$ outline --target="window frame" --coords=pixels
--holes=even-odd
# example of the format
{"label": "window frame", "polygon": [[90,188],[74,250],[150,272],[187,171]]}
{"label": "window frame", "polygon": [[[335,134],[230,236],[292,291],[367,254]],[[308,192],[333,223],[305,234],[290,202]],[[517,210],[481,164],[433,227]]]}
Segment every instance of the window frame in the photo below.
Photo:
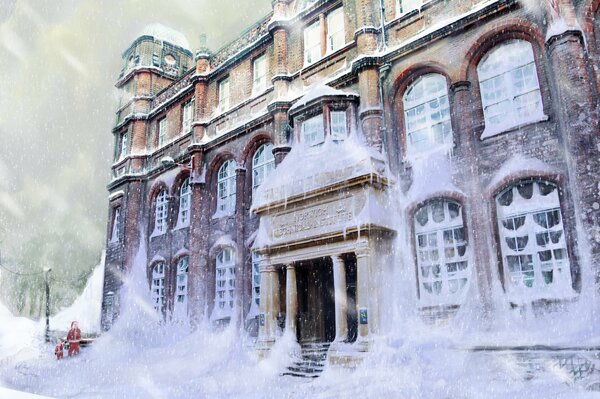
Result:
{"label": "window frame", "polygon": [[[185,306],[185,310],[187,311],[187,307],[189,284],[188,286],[189,278],[189,255],[184,255],[179,258],[177,262],[174,302],[176,309],[180,306]],[[184,280],[179,278],[184,275]],[[185,265],[185,270],[182,270]]]}
{"label": "window frame", "polygon": [[[212,319],[216,320],[229,318],[233,315],[233,311],[235,307],[236,281],[235,282],[236,274],[236,251],[231,247],[222,247],[215,258],[215,288],[214,309]],[[228,254],[229,259],[225,259],[226,254]],[[224,293],[220,299],[220,293]]]}
{"label": "window frame", "polygon": [[112,221],[111,234],[110,243],[115,243],[120,241],[121,231],[121,206],[119,205],[112,208]]}
{"label": "window frame", "polygon": [[157,194],[154,201],[154,231],[152,235],[156,236],[165,234],[168,229],[169,196],[166,188],[161,188]]}
{"label": "window frame", "polygon": [[[477,77],[478,91],[484,127],[480,137],[481,140],[509,131],[522,126],[546,120],[544,99],[541,81],[542,77],[539,70],[539,58],[533,42],[526,38],[518,37],[511,37],[487,49],[477,63],[475,70]],[[523,45],[522,52],[527,54],[527,63],[521,57],[509,67],[502,65],[491,72],[482,71],[487,61],[491,63],[490,58],[510,45]],[[516,71],[524,71],[526,67],[531,73],[530,79],[534,82],[533,87],[520,91],[516,88],[518,80],[512,75]],[[485,91],[485,87],[488,82],[496,84],[502,80],[503,86],[496,86],[504,92],[504,97],[495,102],[486,98],[486,92],[494,93],[493,89]],[[518,109],[525,109],[532,104],[530,102],[520,108],[516,100],[527,96],[536,97],[532,103],[538,102],[537,107],[529,111],[530,115],[518,116]],[[487,109],[493,106],[498,106],[503,103],[508,103],[502,112],[491,115]],[[491,120],[499,116],[502,120],[497,123]],[[523,85],[526,85],[527,76],[523,75]],[[511,115],[513,119],[502,118],[503,115]],[[499,95],[498,88],[494,97]],[[502,59],[509,59],[505,55]]]}
{"label": "window frame", "polygon": [[192,125],[195,115],[195,99],[193,98],[184,104],[182,108],[182,129],[184,134],[188,133],[192,131]]}
{"label": "window frame", "polygon": [[[559,184],[545,178],[529,178],[516,181],[506,186],[493,197],[496,225],[498,256],[504,283],[504,289],[511,300],[518,302],[546,299],[554,300],[576,296],[573,286],[573,265],[574,259],[570,250],[569,234],[562,206],[564,201],[561,197]],[[549,213],[554,213],[558,222],[551,226],[545,227],[536,221],[536,216],[543,215],[547,223]],[[518,258],[519,270],[511,274],[511,267],[508,257]],[[504,212],[502,207],[513,206],[516,200],[520,202],[515,207],[520,212]],[[525,188],[527,184],[532,184],[531,197],[527,199],[527,192]],[[523,261],[528,255],[532,264],[523,269]],[[510,197],[510,204],[504,206],[501,202],[504,196]],[[540,186],[553,187],[553,189],[544,195]],[[551,259],[543,261],[541,254],[550,252]],[[543,281],[550,271],[552,275],[552,282]],[[515,279],[520,273],[523,284],[516,283]],[[557,250],[562,252],[562,258],[556,259]],[[547,264],[552,264],[552,268],[548,269]],[[529,287],[526,280],[532,281]],[[522,195],[520,189],[524,192],[526,196]],[[538,236],[542,237],[542,245]]]}
{"label": "window frame", "polygon": [[151,283],[150,287],[153,304],[154,309],[161,314],[165,313],[166,307],[166,297],[165,295],[167,270],[166,269],[166,265],[164,261],[158,261],[152,266],[151,273]]}
{"label": "window frame", "polygon": [[[334,53],[345,46],[346,39],[345,38],[345,16],[343,7],[339,7],[327,13],[325,18],[326,24],[326,55]],[[331,25],[335,17],[340,17],[341,26],[336,30],[332,33]],[[335,35],[341,35],[341,42],[334,46],[332,40]]]}
{"label": "window frame", "polygon": [[127,156],[128,152],[128,134],[127,129],[120,134],[119,139],[119,143],[118,145],[119,155],[116,160],[121,160],[125,158]]}
{"label": "window frame", "polygon": [[[217,172],[217,215],[232,215],[236,209],[236,201],[237,187],[236,162],[232,159],[223,161]],[[221,172],[227,172],[226,176]]]}
{"label": "window frame", "polygon": [[[468,291],[468,287],[471,282],[471,266],[469,262],[470,252],[469,241],[464,213],[464,206],[457,200],[442,197],[432,199],[420,205],[414,212],[412,216],[413,236],[415,251],[415,261],[420,305],[425,307],[436,306],[460,306],[463,302]],[[437,204],[441,204],[444,218],[439,222],[435,220],[434,208]],[[425,261],[425,257],[429,261],[433,253],[437,253],[437,258],[430,262],[438,262],[439,266],[438,276],[435,275],[435,265]],[[428,214],[425,224],[420,223],[418,219],[423,210]],[[457,281],[458,286],[453,293],[447,287],[451,286],[450,281]],[[456,216],[452,218],[451,205],[457,209]],[[440,291],[435,293],[435,282],[440,282]],[[428,283],[431,287],[431,292],[424,285]],[[450,233],[451,242],[447,240],[447,233]],[[464,247],[464,253],[460,254],[460,247]],[[456,270],[450,271],[452,265],[456,266]],[[425,268],[429,268],[427,276],[424,272]],[[460,285],[461,279],[465,282]],[[424,245],[420,245],[423,240]],[[431,273],[431,278],[427,277]],[[462,263],[463,267],[458,266]]]}
{"label": "window frame", "polygon": [[189,226],[191,217],[191,203],[192,197],[191,182],[191,178],[188,176],[183,180],[179,189],[179,202],[178,217],[178,221],[177,225],[181,227]]}
{"label": "window frame", "polygon": [[[324,112],[322,112],[304,119],[301,123],[300,133],[301,137],[301,141],[305,146],[310,147],[314,147],[320,145],[324,143],[326,138],[325,125],[324,119],[325,115]],[[307,127],[309,123],[313,123],[317,122],[313,128],[315,129],[315,133],[307,133]],[[314,140],[307,141],[307,134],[314,136]]]}
{"label": "window frame", "polygon": [[167,117],[165,116],[158,121],[157,126],[157,143],[158,147],[162,147],[163,146],[167,143],[168,129],[168,124]]}
{"label": "window frame", "polygon": [[230,109],[230,80],[228,76],[218,81],[218,85],[217,100],[218,105],[217,106],[218,112],[224,112]]}
{"label": "window frame", "polygon": [[[346,25],[344,7],[340,6],[323,14],[324,18],[319,18],[304,26],[303,31],[303,51],[304,67],[309,66],[332,54],[345,47],[346,43]],[[334,17],[336,17],[341,14],[341,27],[330,34],[330,26]],[[336,35],[341,35],[341,42],[336,46],[332,46],[331,39]],[[308,39],[315,38],[314,43]],[[310,41],[310,47],[307,45]]]}
{"label": "window frame", "polygon": [[[268,85],[267,79],[268,71],[268,61],[267,54],[263,52],[263,54],[255,58],[254,59],[252,64],[253,74],[253,84],[252,93],[255,95],[261,93],[267,89]],[[262,75],[258,76],[256,75],[261,72],[260,63],[262,63]],[[261,81],[263,83],[256,83]]]}
{"label": "window frame", "polygon": [[[428,72],[418,76],[411,82],[407,86],[402,95],[402,114],[406,148],[406,154],[413,157],[426,154],[433,151],[447,147],[450,151],[454,146],[454,130],[452,124],[452,112],[448,84],[448,80],[446,76],[437,72]],[[418,108],[423,108],[422,116],[426,121],[424,126],[419,126],[415,129],[409,130],[410,118],[409,113],[414,110],[418,110]],[[412,142],[413,135],[420,132],[427,137],[423,140],[418,140],[425,143],[425,148],[420,148]],[[435,79],[440,86],[435,92],[426,92],[428,81],[433,81]],[[423,92],[421,99],[411,101],[408,97],[412,94],[414,90],[418,90],[420,85]],[[436,142],[436,133],[435,128],[442,125],[442,143]],[[438,112],[440,115],[437,121],[432,116]],[[437,109],[432,106],[433,102],[437,102]],[[443,127],[448,126],[449,132]]]}
{"label": "window frame", "polygon": [[252,195],[254,196],[258,188],[275,168],[275,159],[272,152],[273,144],[268,142],[259,146],[252,156]]}

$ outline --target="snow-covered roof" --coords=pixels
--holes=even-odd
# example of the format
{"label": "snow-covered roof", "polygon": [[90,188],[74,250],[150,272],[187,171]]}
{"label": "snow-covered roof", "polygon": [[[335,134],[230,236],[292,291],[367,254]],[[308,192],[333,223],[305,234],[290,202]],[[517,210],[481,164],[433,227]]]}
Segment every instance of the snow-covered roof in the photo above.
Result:
{"label": "snow-covered roof", "polygon": [[291,151],[263,184],[258,188],[252,205],[252,209],[259,209],[269,205],[282,202],[294,197],[316,190],[326,188],[357,177],[369,175],[373,176],[378,175],[391,179],[384,157],[379,152],[363,143],[362,133],[353,131],[343,143],[335,143],[328,139],[324,144],[314,147],[306,147],[301,143],[297,143],[293,146]]}
{"label": "snow-covered roof", "polygon": [[186,37],[180,32],[159,23],[154,23],[144,27],[137,37],[147,35],[152,36],[156,39],[162,40],[183,48],[190,50],[191,48],[189,43]]}
{"label": "snow-covered roof", "polygon": [[346,92],[341,90],[335,89],[327,85],[323,84],[318,84],[313,86],[307,91],[305,95],[298,100],[290,109],[290,112],[292,112],[296,109],[305,105],[318,98],[329,96],[358,97],[358,94],[351,92]]}

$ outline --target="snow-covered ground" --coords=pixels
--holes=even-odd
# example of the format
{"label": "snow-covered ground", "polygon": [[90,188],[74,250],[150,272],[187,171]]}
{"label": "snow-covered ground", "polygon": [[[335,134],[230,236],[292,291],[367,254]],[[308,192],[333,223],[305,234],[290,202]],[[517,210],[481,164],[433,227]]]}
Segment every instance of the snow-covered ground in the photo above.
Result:
{"label": "snow-covered ground", "polygon": [[528,381],[517,362],[456,350],[455,342],[444,332],[433,334],[425,327],[414,329],[407,337],[400,334],[377,340],[372,354],[355,370],[327,369],[319,379],[307,380],[278,376],[286,360],[285,342],[275,349],[273,357],[258,363],[252,351],[233,327],[217,333],[201,328],[191,334],[178,325],[156,326],[155,319],[137,299],[134,311],[124,315],[110,333],[103,335],[92,347],[84,349],[78,358],[54,361],[52,345],[43,344],[40,324],[12,316],[3,309],[0,318],[0,340],[2,347],[0,362],[0,386],[12,389],[61,398],[218,398],[222,397],[279,398],[295,397],[336,398],[352,397],[365,394],[369,397],[438,398],[522,398],[555,398],[594,397],[598,395],[569,387],[560,373],[543,372]]}
{"label": "snow-covered ground", "polygon": [[[599,395],[573,386],[567,374],[557,367],[544,367],[534,375],[528,375],[517,358],[458,349],[483,339],[472,314],[477,311],[464,306],[464,315],[458,314],[455,323],[435,329],[423,324],[416,318],[396,322],[393,334],[375,338],[371,354],[354,370],[327,368],[320,378],[308,380],[279,376],[289,360],[289,342],[281,338],[268,359],[258,362],[251,345],[234,325],[218,333],[205,324],[191,333],[187,327],[178,324],[158,323],[156,313],[151,305],[141,268],[135,268],[124,285],[122,314],[113,328],[75,358],[56,361],[53,354],[54,345],[43,343],[43,324],[14,316],[0,304],[0,398],[17,398],[8,389],[61,398],[346,398],[362,395],[371,398],[591,398]],[[83,297],[64,313],[75,319],[81,318],[79,312],[94,311],[99,305],[97,297],[84,293]],[[551,342],[574,342],[578,344],[591,344],[589,337],[597,336],[594,327],[586,335],[563,335]],[[498,321],[507,329],[524,330],[506,318]],[[495,343],[511,337],[497,327],[498,335],[491,338]],[[145,248],[141,248],[136,263],[145,264]],[[546,331],[561,330],[560,324],[550,325]],[[585,315],[574,312],[572,322]],[[93,276],[86,290],[95,285]],[[530,335],[537,343],[542,337]]]}

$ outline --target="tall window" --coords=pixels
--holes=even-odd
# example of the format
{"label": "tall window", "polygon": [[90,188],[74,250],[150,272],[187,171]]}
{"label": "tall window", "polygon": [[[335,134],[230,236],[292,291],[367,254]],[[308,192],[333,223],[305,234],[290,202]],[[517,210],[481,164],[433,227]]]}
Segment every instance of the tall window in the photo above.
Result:
{"label": "tall window", "polygon": [[312,64],[313,63],[321,58],[322,45],[321,42],[322,34],[321,25],[319,21],[318,21],[304,29],[304,61],[306,65]]}
{"label": "tall window", "polygon": [[221,112],[228,110],[230,107],[230,89],[229,78],[225,78],[219,82],[218,97],[218,110]]}
{"label": "tall window", "polygon": [[250,313],[255,315],[259,313],[260,293],[260,283],[261,279],[260,272],[260,255],[256,251],[252,251],[252,301]]}
{"label": "tall window", "polygon": [[216,264],[216,286],[215,309],[218,318],[225,318],[231,316],[234,305],[235,283],[235,262],[233,249],[225,248],[217,255]]}
{"label": "tall window", "polygon": [[345,42],[344,21],[344,17],[343,8],[338,8],[327,15],[327,52],[329,53],[334,52],[344,46]]}
{"label": "tall window", "polygon": [[121,134],[120,138],[119,149],[119,159],[120,159],[124,158],[127,154],[128,148],[128,136],[126,131]]}
{"label": "tall window", "polygon": [[336,142],[344,141],[348,134],[347,131],[347,126],[346,111],[332,111],[330,115],[331,115],[331,129],[332,141]]}
{"label": "tall window", "polygon": [[190,179],[188,176],[181,185],[180,192],[179,211],[178,224],[182,226],[189,225],[190,219],[191,193]]}
{"label": "tall window", "polygon": [[221,166],[218,172],[218,190],[217,205],[218,211],[230,214],[235,211],[236,199],[236,186],[235,163],[233,160],[228,160]]}
{"label": "tall window", "polygon": [[158,128],[158,146],[160,147],[162,146],[166,143],[167,139],[167,120],[168,119],[164,118],[159,121]]}
{"label": "tall window", "polygon": [[512,40],[494,48],[482,59],[477,68],[486,127],[482,138],[501,132],[524,123],[533,122],[543,117],[543,106],[532,46],[529,42],[521,40]]}
{"label": "tall window", "polygon": [[166,230],[167,224],[168,206],[167,189],[162,189],[156,198],[155,211],[155,234],[163,234]]}
{"label": "tall window", "polygon": [[187,306],[188,286],[188,276],[189,260],[188,256],[184,256],[178,261],[177,265],[176,288],[175,299],[176,297],[175,306]]}
{"label": "tall window", "polygon": [[324,142],[324,128],[323,113],[306,120],[302,124],[302,140],[306,146],[314,146],[320,144]]}
{"label": "tall window", "polygon": [[341,7],[327,14],[324,27],[319,20],[315,22],[304,29],[304,61],[305,65],[309,65],[319,60],[324,54],[322,39],[326,36],[325,51],[328,54],[334,52],[344,46],[345,42],[344,17],[343,9]]}
{"label": "tall window", "polygon": [[256,152],[253,157],[252,162],[252,183],[253,193],[262,184],[265,179],[275,167],[275,162],[274,157],[272,151],[273,145],[269,143],[261,146]]}
{"label": "tall window", "polygon": [[427,305],[453,305],[462,303],[461,293],[463,294],[468,281],[467,242],[466,240],[461,206],[454,202],[443,200],[436,200],[420,208],[415,214],[414,218],[417,250],[417,260],[421,301]]}
{"label": "tall window", "polygon": [[421,77],[408,88],[403,99],[408,151],[413,154],[452,144],[453,141],[446,78],[438,74],[428,74]]}
{"label": "tall window", "polygon": [[185,104],[183,108],[183,133],[186,133],[191,131],[192,127],[192,123],[194,118],[194,113],[195,101],[193,98],[192,100]]}
{"label": "tall window", "polygon": [[163,262],[159,262],[152,268],[152,277],[151,292],[152,300],[154,307],[158,312],[162,313],[164,309],[164,300],[165,278],[165,266]]}
{"label": "tall window", "polygon": [[261,92],[266,89],[267,85],[267,59],[265,54],[255,59],[253,63],[253,93],[257,94]]}
{"label": "tall window", "polygon": [[121,217],[121,207],[119,206],[113,209],[112,221],[111,242],[115,242],[119,241]]}
{"label": "tall window", "polygon": [[571,274],[558,192],[556,185],[543,181],[530,181],[519,183],[508,188],[496,197],[501,254],[509,293],[526,293],[534,297],[553,296],[571,292]]}

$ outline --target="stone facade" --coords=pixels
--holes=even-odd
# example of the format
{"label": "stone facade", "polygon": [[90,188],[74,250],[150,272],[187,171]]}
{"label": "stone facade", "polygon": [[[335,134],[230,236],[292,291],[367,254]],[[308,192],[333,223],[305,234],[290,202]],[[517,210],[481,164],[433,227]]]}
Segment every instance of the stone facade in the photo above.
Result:
{"label": "stone facade", "polygon": [[[385,303],[383,276],[393,265],[411,270],[414,302],[424,317],[436,322],[450,318],[465,298],[436,301],[435,292],[450,283],[451,267],[474,269],[468,280],[487,315],[493,316],[500,291],[516,309],[526,303],[542,312],[557,303],[576,301],[586,283],[597,289],[600,278],[600,225],[598,107],[600,41],[599,0],[544,0],[537,5],[513,0],[424,1],[419,9],[407,9],[395,0],[273,0],[273,12],[215,54],[203,48],[195,54],[195,68],[191,52],[154,37],[142,36],[123,55],[124,67],[117,84],[127,95],[127,101],[119,108],[115,136],[115,160],[110,190],[103,324],[108,328],[118,311],[119,276],[132,270],[141,239],[145,241],[144,267],[153,290],[153,267],[163,263],[164,314],[167,318],[177,305],[177,268],[181,257],[188,257],[186,310],[192,323],[207,317],[218,324],[234,321],[259,336],[258,348],[267,352],[277,335],[279,319],[287,314],[286,327],[298,333],[300,276],[295,271],[314,258],[331,271],[336,300],[331,320],[335,319],[335,342],[348,342],[348,323],[354,323],[362,350],[368,349],[368,335],[381,333],[379,303]],[[285,198],[253,198],[268,189],[253,190],[253,158],[262,145],[271,143],[275,164],[285,166],[290,149],[301,144],[307,121],[314,115],[325,115],[324,136],[332,136],[333,111],[346,111],[345,131],[355,135],[374,153],[365,158],[373,170],[360,169],[351,157],[342,166],[361,172],[313,185]],[[516,198],[518,191],[525,201],[534,194],[558,199],[549,206],[565,232],[553,254],[538,251],[539,261],[506,254],[524,250],[521,244],[503,244],[511,240],[500,224],[541,215],[520,216],[499,208],[504,195]],[[425,273],[422,248],[431,246],[428,257],[441,255],[416,220],[438,212],[462,219],[458,249],[467,242],[467,259],[451,265],[438,281]],[[415,107],[447,108],[450,137],[444,145],[439,136],[429,136],[428,148],[417,150],[415,123],[407,93],[421,82],[443,82],[436,102]],[[492,105],[494,95],[502,96],[497,75],[486,82],[484,65],[499,47],[518,46],[534,61],[510,72],[515,92],[527,84],[529,92],[506,97],[508,105]],[[394,215],[395,224],[373,213],[361,221],[342,226],[325,204],[332,200],[342,213],[349,212],[342,201],[357,201],[361,197]],[[232,311],[220,318],[215,310],[220,271],[216,265],[226,247],[232,251],[234,273],[222,283],[233,285]],[[221,212],[219,195],[220,167],[233,160],[229,203],[234,207]],[[544,282],[551,287],[562,272],[567,288],[528,296],[510,285],[516,282],[532,289]],[[306,63],[306,29],[314,24],[320,29],[316,60]],[[278,166],[268,180],[284,182],[269,189],[284,189],[286,177],[299,178],[303,170]],[[253,306],[253,250],[260,259],[260,309]],[[188,179],[191,191],[188,223],[180,223],[181,186]],[[164,189],[166,193],[165,229],[157,233],[157,200]],[[265,85],[256,90],[256,59],[266,57]],[[333,15],[340,6],[343,11],[341,40],[334,36]],[[193,119],[185,132],[185,104],[193,104]],[[494,118],[514,120],[493,125],[493,107],[509,107]],[[160,139],[160,121],[166,118],[166,139]],[[527,239],[542,240],[538,226]],[[314,89],[326,83],[333,91]],[[345,157],[335,151],[324,158]],[[397,204],[379,197],[397,197]],[[498,56],[499,66],[506,57]]]}

